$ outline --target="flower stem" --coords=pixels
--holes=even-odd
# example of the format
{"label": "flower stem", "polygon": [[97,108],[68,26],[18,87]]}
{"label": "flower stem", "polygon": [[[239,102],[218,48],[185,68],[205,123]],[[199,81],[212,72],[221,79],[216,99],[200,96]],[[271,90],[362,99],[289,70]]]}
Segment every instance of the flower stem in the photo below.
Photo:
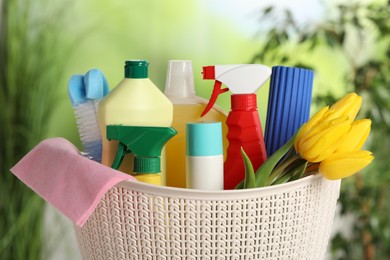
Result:
{"label": "flower stem", "polygon": [[267,178],[266,186],[270,185],[278,179],[284,175],[282,174],[288,172],[289,165],[290,166],[292,165],[298,160],[302,158],[298,155],[295,155],[290,158],[284,161],[275,168],[272,172],[268,179]]}

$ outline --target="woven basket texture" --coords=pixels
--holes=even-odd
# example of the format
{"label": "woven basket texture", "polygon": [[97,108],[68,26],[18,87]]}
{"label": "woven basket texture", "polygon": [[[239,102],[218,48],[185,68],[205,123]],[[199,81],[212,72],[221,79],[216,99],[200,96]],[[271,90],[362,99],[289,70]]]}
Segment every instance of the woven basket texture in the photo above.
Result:
{"label": "woven basket texture", "polygon": [[263,188],[241,190],[208,192],[193,190],[154,186],[137,182],[123,182],[111,189],[102,199],[94,212],[82,228],[74,227],[81,255],[85,259],[152,259],[283,259],[316,260],[324,258],[330,234],[340,187],[340,181],[329,181],[317,174],[289,183]]}

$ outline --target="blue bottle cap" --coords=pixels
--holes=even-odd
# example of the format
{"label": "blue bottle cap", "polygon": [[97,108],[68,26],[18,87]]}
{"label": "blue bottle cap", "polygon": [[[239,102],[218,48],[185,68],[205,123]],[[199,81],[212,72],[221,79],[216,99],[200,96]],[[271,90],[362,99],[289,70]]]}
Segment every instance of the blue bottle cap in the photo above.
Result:
{"label": "blue bottle cap", "polygon": [[186,153],[189,156],[212,156],[219,155],[223,154],[222,137],[222,126],[221,122],[197,122],[193,123],[187,123],[186,134],[187,138]]}

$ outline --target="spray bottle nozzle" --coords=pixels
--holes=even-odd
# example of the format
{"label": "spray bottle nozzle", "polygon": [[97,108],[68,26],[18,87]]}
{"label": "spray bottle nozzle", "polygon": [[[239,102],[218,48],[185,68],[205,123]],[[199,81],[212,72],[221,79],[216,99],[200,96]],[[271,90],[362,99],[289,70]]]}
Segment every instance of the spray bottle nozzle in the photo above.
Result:
{"label": "spray bottle nozzle", "polygon": [[203,73],[203,79],[215,79],[215,66],[204,66],[203,69],[202,75]]}
{"label": "spray bottle nozzle", "polygon": [[134,162],[134,172],[139,173],[158,173],[161,171],[160,166],[160,158],[162,149],[167,141],[177,134],[177,131],[171,127],[153,127],[135,126],[113,125],[107,125],[107,140],[118,140],[119,144],[116,156],[112,166],[113,169],[118,169],[125,155],[129,153],[133,153],[135,157]]}
{"label": "spray bottle nozzle", "polygon": [[[212,94],[209,102],[207,106],[201,115],[202,116],[206,114],[211,108],[214,104],[219,94],[223,93],[229,90],[234,94],[255,94],[257,90],[261,87],[271,74],[271,69],[265,65],[259,64],[232,64],[230,65],[225,65],[203,66],[203,79],[214,79],[216,80]],[[228,88],[220,89],[223,82]]]}

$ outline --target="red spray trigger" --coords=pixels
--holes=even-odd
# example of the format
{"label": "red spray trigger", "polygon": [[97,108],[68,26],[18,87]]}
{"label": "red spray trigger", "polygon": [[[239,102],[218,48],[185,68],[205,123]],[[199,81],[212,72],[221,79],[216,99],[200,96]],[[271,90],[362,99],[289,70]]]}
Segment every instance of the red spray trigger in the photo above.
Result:
{"label": "red spray trigger", "polygon": [[202,75],[203,73],[203,79],[215,79],[215,66],[204,66],[203,69]]}
{"label": "red spray trigger", "polygon": [[[228,88],[222,89],[221,90],[222,82],[216,80],[214,86],[212,94],[208,103],[201,115],[201,117],[208,113],[215,103],[219,94],[221,94],[229,90]],[[215,79],[215,66],[205,66],[204,65],[202,75],[203,73],[203,79]]]}
{"label": "red spray trigger", "polygon": [[230,89],[227,88],[221,89],[222,84],[223,83],[217,80],[216,79],[213,90],[212,95],[207,105],[201,115],[201,117],[202,117],[207,114],[214,105],[217,99],[218,95],[226,92]]}

